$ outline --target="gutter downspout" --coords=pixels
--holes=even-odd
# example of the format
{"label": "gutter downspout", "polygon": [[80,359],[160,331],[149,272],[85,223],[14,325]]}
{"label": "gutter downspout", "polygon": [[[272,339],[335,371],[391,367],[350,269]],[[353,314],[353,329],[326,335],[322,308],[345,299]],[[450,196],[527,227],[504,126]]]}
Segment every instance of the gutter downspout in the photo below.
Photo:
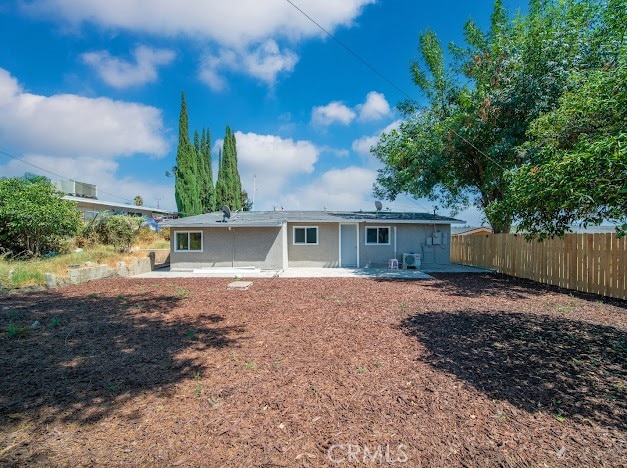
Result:
{"label": "gutter downspout", "polygon": [[397,258],[397,227],[395,224],[394,229],[394,258]]}
{"label": "gutter downspout", "polygon": [[233,227],[229,226],[228,229],[232,234],[232,268],[235,268],[234,264],[235,260],[235,231],[231,228]]}

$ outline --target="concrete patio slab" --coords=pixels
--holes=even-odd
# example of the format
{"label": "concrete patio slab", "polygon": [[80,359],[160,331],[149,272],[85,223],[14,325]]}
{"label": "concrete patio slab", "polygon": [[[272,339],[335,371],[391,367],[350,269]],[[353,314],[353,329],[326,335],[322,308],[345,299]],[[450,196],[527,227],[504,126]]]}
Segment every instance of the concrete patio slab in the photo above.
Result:
{"label": "concrete patio slab", "polygon": [[443,267],[431,268],[423,270],[393,270],[382,268],[289,268],[285,270],[263,270],[247,268],[205,268],[191,270],[178,269],[170,271],[166,268],[134,276],[136,278],[154,278],[209,277],[234,278],[264,278],[281,277],[286,278],[337,277],[382,278],[417,279],[433,279],[428,273],[483,273],[492,271],[487,269],[456,264]]}

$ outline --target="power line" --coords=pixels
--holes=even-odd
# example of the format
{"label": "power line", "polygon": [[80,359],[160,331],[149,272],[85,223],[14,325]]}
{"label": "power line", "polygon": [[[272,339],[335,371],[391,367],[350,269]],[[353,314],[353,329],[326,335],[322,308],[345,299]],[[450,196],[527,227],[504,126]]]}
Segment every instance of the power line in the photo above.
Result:
{"label": "power line", "polygon": [[369,68],[398,91],[412,101],[412,97],[383,74],[379,71],[367,61],[354,51],[346,44],[340,40],[299,7],[290,0],[285,0],[291,5],[332,39],[357,59]]}
{"label": "power line", "polygon": [[[406,92],[362,57],[346,44],[340,40],[317,22],[317,21],[290,0],[285,1],[297,10],[327,35],[357,59],[364,64],[376,74],[388,83],[411,101],[413,101],[412,97]],[[458,137],[468,144],[478,152],[502,169],[505,170],[503,166],[483,151],[478,148],[471,142],[461,135],[450,126],[447,128]]]}
{"label": "power line", "polygon": [[[75,180],[59,174],[55,172],[32,163],[11,154],[1,149],[0,150],[0,154],[21,162],[25,164],[29,165],[40,170],[53,175],[61,179],[66,180],[73,182],[77,182]],[[99,189],[99,192],[124,201],[125,202],[130,204],[130,200],[107,192]]]}

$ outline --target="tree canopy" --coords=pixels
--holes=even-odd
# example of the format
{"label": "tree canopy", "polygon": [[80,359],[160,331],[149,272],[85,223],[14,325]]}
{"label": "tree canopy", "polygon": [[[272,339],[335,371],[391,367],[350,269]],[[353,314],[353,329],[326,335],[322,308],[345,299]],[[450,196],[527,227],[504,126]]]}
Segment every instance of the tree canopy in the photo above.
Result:
{"label": "tree canopy", "polygon": [[246,192],[242,190],[238,166],[236,142],[235,135],[227,125],[223,144],[219,151],[218,175],[214,188],[211,149],[211,138],[209,129],[203,129],[201,135],[195,130],[193,144],[189,138],[189,132],[187,108],[184,94],[182,94],[179,127],[179,142],[177,152],[177,164],[173,171],[175,176],[175,196],[179,213],[183,216],[190,216],[214,211],[226,205],[235,210],[250,209],[252,205],[248,199]]}
{"label": "tree canopy", "polygon": [[[455,212],[472,204],[482,209],[495,232],[507,232],[513,220],[524,226],[541,225],[545,231],[557,216],[567,223],[581,218],[593,222],[617,215],[624,206],[624,197],[592,196],[596,210],[582,207],[591,200],[572,196],[563,204],[564,196],[556,187],[574,179],[573,171],[582,170],[609,183],[605,193],[621,193],[620,178],[608,178],[609,173],[624,166],[624,149],[616,132],[623,117],[597,113],[590,106],[593,101],[605,109],[599,87],[604,87],[606,93],[622,92],[615,86],[620,82],[618,57],[624,54],[624,0],[595,1],[591,0],[531,0],[528,15],[509,16],[500,0],[496,0],[489,30],[483,33],[471,20],[465,26],[466,47],[448,46],[453,62],[448,64],[437,36],[431,31],[422,32],[419,43],[420,60],[411,66],[412,78],[427,100],[421,107],[410,101],[398,106],[406,118],[398,129],[383,135],[373,152],[386,165],[379,173],[375,190],[377,196],[393,199],[400,193],[430,198]],[[561,179],[543,192],[545,199],[537,198],[537,206],[548,201],[554,201],[554,208],[541,211],[530,208],[523,188],[527,186],[526,174],[557,173],[549,163],[557,164],[573,148],[548,145],[546,131],[561,132],[566,140],[573,142],[570,127],[548,126],[553,122],[565,122],[566,115],[579,115],[588,113],[589,121],[605,129],[594,138],[586,132],[588,144],[586,155],[595,152],[604,162],[599,166],[588,157],[562,173]],[[602,143],[600,136],[611,132],[614,146]],[[620,98],[616,98],[616,111],[620,113]],[[588,88],[586,99],[577,93]],[[538,187],[525,193],[538,195]],[[607,67],[612,57],[616,64]],[[615,117],[619,125],[609,123]],[[547,222],[538,225],[540,217]]]}
{"label": "tree canopy", "polygon": [[219,159],[219,169],[217,185],[217,197],[218,207],[225,205],[229,206],[231,209],[238,210],[242,208],[242,190],[240,177],[238,169],[236,142],[235,136],[228,125],[226,128],[221,155]]}
{"label": "tree canopy", "polygon": [[181,107],[179,121],[179,136],[176,160],[176,167],[174,168],[175,182],[175,196],[178,212],[184,216],[189,216],[201,214],[202,210],[198,179],[198,159],[196,149],[192,144],[189,138],[188,113],[184,93],[181,94]]}
{"label": "tree canopy", "polygon": [[80,216],[74,203],[61,198],[62,194],[58,192],[49,180],[43,177],[37,176],[33,177],[0,179],[0,243],[5,252],[12,256],[36,256],[58,249],[62,240],[76,234],[81,224]]}
{"label": "tree canopy", "polygon": [[623,37],[627,20],[627,9],[611,1],[604,13],[604,23],[593,38],[597,45],[596,67],[571,74],[573,89],[562,95],[556,109],[541,116],[531,123],[528,133],[529,141],[521,148],[526,158],[525,164],[508,174],[508,188],[504,202],[489,208],[496,211],[506,207],[519,221],[519,228],[532,237],[540,238],[563,235],[573,223],[598,224],[606,220],[616,223],[621,236],[627,232],[627,44]]}

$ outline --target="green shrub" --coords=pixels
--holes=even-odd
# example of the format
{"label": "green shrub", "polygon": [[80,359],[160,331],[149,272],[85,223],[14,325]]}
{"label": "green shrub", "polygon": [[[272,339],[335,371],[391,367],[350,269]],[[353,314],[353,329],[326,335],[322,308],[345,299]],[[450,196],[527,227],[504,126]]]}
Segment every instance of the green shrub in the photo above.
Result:
{"label": "green shrub", "polygon": [[128,252],[139,234],[140,226],[142,219],[134,216],[118,215],[111,215],[102,218],[91,225],[98,236],[100,242],[107,245],[112,245],[119,252]]}
{"label": "green shrub", "polygon": [[6,254],[10,257],[17,258],[27,258],[62,249],[64,239],[75,235],[80,226],[80,216],[73,202],[62,199],[60,194],[48,179],[38,176],[20,178],[0,178],[0,242],[1,248],[0,254]]}

